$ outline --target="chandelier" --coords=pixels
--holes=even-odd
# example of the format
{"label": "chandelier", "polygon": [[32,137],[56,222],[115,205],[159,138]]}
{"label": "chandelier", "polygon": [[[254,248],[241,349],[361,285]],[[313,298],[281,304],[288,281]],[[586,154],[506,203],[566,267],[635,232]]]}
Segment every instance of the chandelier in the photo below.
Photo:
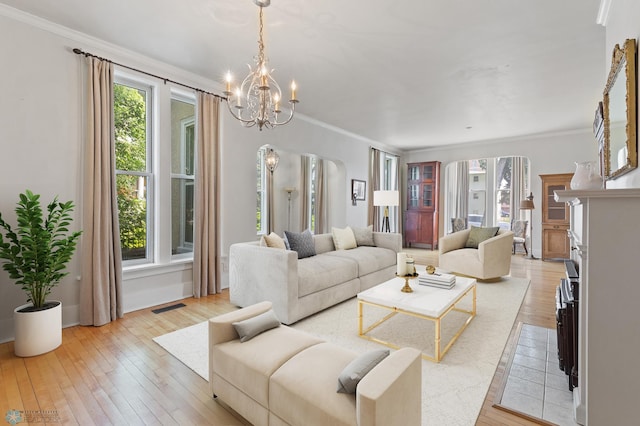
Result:
{"label": "chandelier", "polygon": [[239,86],[233,92],[231,87],[233,78],[229,71],[226,76],[226,89],[224,93],[226,97],[226,102],[230,113],[246,127],[252,127],[257,125],[260,131],[263,127],[270,128],[286,124],[291,121],[295,110],[295,105],[299,102],[296,97],[296,85],[294,80],[291,84],[291,96],[289,100],[289,113],[282,117],[281,112],[282,92],[279,85],[271,75],[273,71],[268,69],[268,60],[264,55],[263,26],[263,8],[270,5],[270,0],[253,0],[255,4],[259,6],[259,29],[258,54],[254,58],[255,67],[253,69],[249,64],[249,73]]}

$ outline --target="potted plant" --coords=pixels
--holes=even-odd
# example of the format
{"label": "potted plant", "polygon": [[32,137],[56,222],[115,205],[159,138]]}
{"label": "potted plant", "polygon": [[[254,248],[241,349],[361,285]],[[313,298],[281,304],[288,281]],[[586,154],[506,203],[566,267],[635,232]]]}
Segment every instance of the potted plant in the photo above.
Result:
{"label": "potted plant", "polygon": [[17,356],[34,356],[53,350],[62,343],[62,319],[61,302],[47,299],[52,289],[69,273],[64,270],[75,250],[81,231],[71,232],[68,228],[72,220],[73,202],[69,201],[65,203],[59,202],[57,196],[47,207],[46,218],[42,209],[38,195],[26,190],[24,194],[20,194],[16,209],[17,227],[15,231],[0,215],[0,227],[5,231],[0,233],[0,260],[9,275],[27,294],[27,304],[18,307],[14,310],[15,338],[14,350]]}

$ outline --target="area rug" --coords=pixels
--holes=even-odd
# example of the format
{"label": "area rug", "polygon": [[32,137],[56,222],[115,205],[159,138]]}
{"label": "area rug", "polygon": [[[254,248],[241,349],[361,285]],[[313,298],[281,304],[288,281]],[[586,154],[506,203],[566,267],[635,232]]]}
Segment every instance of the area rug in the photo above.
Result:
{"label": "area rug", "polygon": [[[422,395],[423,425],[450,425],[455,426],[474,425],[529,284],[529,279],[506,277],[497,282],[477,284],[477,315],[444,357],[440,363],[422,360],[423,378]],[[382,347],[377,343],[360,338],[357,334],[357,300],[353,298],[298,322],[293,327],[313,334],[359,353]],[[199,324],[154,338],[156,342],[206,380],[208,376],[208,341],[207,322]],[[397,315],[389,321],[373,331],[375,337],[389,340],[404,346],[411,346],[426,351],[432,348],[433,327],[431,322],[407,316]],[[452,333],[462,319],[452,315],[443,322],[443,340]],[[386,313],[365,308],[364,316],[367,323]]]}

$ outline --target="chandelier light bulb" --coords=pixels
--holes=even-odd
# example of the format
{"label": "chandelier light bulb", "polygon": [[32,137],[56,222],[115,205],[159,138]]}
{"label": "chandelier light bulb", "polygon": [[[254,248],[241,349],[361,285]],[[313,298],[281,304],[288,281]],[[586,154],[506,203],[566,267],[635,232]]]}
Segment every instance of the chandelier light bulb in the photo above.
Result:
{"label": "chandelier light bulb", "polygon": [[229,96],[231,93],[231,84],[233,80],[232,76],[230,71],[227,71],[225,78],[226,86],[225,95]]}
{"label": "chandelier light bulb", "polygon": [[280,96],[277,92],[274,96],[274,103],[275,105],[274,109],[276,114],[281,112],[279,108]]}
{"label": "chandelier light bulb", "polygon": [[295,82],[296,81],[292,81],[291,86],[291,101],[296,101],[296,92],[297,86]]}

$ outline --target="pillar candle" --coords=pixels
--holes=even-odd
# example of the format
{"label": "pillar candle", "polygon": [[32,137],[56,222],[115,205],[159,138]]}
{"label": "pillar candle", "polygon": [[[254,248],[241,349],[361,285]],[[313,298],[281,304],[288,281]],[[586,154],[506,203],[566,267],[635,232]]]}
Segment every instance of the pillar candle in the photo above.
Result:
{"label": "pillar candle", "polygon": [[406,260],[406,265],[405,270],[406,270],[405,274],[408,275],[410,275],[414,273],[415,271],[415,263],[413,258],[407,257]]}
{"label": "pillar candle", "polygon": [[406,275],[406,266],[407,254],[402,252],[401,253],[397,253],[397,270],[396,274],[400,276],[402,276]]}

